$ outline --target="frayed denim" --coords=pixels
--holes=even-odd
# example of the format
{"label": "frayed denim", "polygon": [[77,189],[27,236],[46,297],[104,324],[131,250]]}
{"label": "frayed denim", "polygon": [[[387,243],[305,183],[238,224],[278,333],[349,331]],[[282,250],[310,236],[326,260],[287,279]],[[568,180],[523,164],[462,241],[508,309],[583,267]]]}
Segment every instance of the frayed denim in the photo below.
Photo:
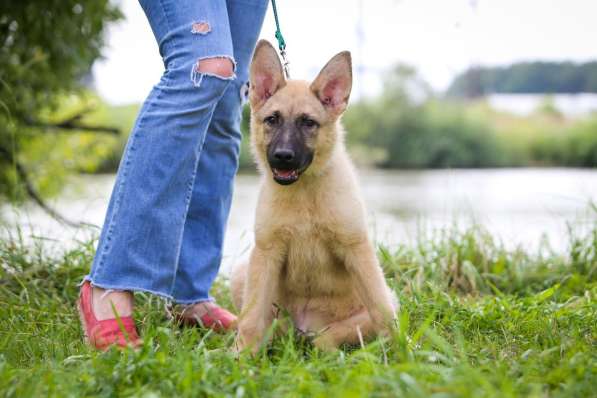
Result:
{"label": "frayed denim", "polygon": [[[144,102],[129,138],[117,175],[91,271],[84,279],[101,288],[150,292],[183,304],[188,304],[210,300],[209,291],[220,267],[225,228],[231,203],[234,176],[237,170],[241,136],[240,130],[241,106],[245,99],[249,65],[266,10],[267,0],[244,1],[222,0],[140,0],[153,31],[166,69],[163,76]],[[220,57],[230,59],[235,71],[230,77],[201,72],[199,67],[201,60]]]}

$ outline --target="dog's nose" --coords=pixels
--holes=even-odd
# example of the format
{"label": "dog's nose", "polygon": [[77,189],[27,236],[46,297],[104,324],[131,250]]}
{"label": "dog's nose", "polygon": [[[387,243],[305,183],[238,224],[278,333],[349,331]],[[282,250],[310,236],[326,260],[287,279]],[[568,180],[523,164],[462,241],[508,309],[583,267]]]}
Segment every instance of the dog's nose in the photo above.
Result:
{"label": "dog's nose", "polygon": [[277,160],[287,162],[294,160],[295,154],[291,149],[279,149],[274,152],[274,156]]}

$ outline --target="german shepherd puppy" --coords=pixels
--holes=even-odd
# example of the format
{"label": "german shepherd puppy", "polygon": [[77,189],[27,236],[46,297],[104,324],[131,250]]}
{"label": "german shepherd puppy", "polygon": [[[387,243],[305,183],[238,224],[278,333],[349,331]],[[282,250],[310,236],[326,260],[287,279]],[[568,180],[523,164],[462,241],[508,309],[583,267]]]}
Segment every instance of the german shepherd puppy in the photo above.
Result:
{"label": "german shepherd puppy", "polygon": [[296,328],[305,333],[315,334],[314,344],[323,349],[333,349],[343,343],[353,344],[387,330],[395,316],[397,305],[395,297],[386,283],[366,228],[365,213],[352,166],[343,143],[344,132],[338,120],[347,106],[352,84],[351,57],[349,52],[341,52],[330,60],[312,83],[285,79],[280,61],[275,50],[269,42],[262,40],[257,44],[250,71],[251,145],[259,169],[263,177],[256,211],[255,244],[248,263],[237,266],[232,273],[231,284],[234,303],[240,310],[236,348],[258,350],[276,314],[275,307],[288,312]]}

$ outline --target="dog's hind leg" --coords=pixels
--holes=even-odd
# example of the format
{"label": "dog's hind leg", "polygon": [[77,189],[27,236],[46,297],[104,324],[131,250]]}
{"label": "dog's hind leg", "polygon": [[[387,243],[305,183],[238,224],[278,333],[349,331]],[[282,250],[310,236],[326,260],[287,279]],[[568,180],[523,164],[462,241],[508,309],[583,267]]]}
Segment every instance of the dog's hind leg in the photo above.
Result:
{"label": "dog's hind leg", "polygon": [[235,265],[231,273],[230,282],[231,293],[234,305],[239,313],[242,309],[242,301],[247,269],[248,267],[248,262],[246,261]]}
{"label": "dog's hind leg", "polygon": [[319,348],[327,351],[336,349],[340,345],[344,343],[351,344],[358,344],[372,338],[380,331],[376,329],[369,313],[364,307],[358,312],[348,318],[334,322],[325,327],[319,335],[313,341],[314,345]]}

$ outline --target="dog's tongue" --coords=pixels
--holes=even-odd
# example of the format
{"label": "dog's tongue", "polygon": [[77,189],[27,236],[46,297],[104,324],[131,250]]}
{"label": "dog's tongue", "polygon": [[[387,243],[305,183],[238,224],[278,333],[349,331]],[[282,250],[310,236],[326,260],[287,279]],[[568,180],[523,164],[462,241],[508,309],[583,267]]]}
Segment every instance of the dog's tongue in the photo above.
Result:
{"label": "dog's tongue", "polygon": [[293,170],[283,170],[277,169],[276,171],[277,175],[283,178],[287,178],[292,176],[293,172]]}

